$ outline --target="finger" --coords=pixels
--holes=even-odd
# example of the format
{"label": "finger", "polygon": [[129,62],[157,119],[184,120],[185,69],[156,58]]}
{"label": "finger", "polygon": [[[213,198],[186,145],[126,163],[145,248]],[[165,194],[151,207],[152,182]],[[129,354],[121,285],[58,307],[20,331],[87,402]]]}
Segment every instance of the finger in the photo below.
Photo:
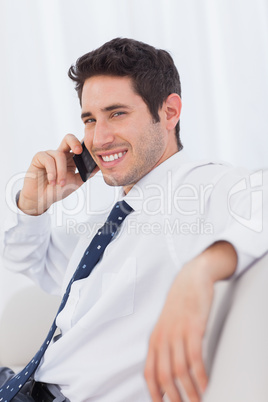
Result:
{"label": "finger", "polygon": [[155,369],[156,365],[156,353],[153,347],[149,345],[149,349],[148,353],[144,372],[144,376],[146,380],[149,391],[153,402],[161,402],[162,400],[162,393],[160,389],[156,380],[156,373]]}
{"label": "finger", "polygon": [[174,344],[172,354],[171,353],[172,359],[172,364],[173,376],[178,380],[180,385],[182,386],[190,401],[194,401],[198,402],[200,400],[199,395],[194,382],[190,374],[189,367],[186,356],[184,343],[180,341],[175,341]]}
{"label": "finger", "polygon": [[38,169],[43,169],[46,171],[47,181],[52,185],[56,183],[57,177],[57,170],[55,160],[48,152],[40,152],[35,155],[35,156],[32,162],[33,167],[35,167]]}
{"label": "finger", "polygon": [[181,402],[180,394],[178,389],[175,383],[175,379],[173,374],[172,365],[172,360],[170,350],[168,343],[162,346],[158,354],[158,359],[156,368],[157,372],[156,374],[159,388],[165,391],[168,397],[171,402]]}
{"label": "finger", "polygon": [[67,168],[67,163],[66,154],[60,151],[47,151],[48,155],[49,155],[54,159],[56,168],[56,177],[55,179],[58,185],[59,184],[60,186],[64,186],[66,182]]}
{"label": "finger", "polygon": [[62,152],[56,151],[52,151],[42,152],[38,153],[35,158],[35,163],[37,167],[44,167],[46,171],[47,179],[50,185],[54,185],[57,183],[62,186],[66,183],[67,166],[66,155]]}
{"label": "finger", "polygon": [[188,340],[186,348],[189,362],[190,366],[191,366],[192,376],[200,392],[202,393],[205,391],[208,381],[208,380],[202,354],[202,334],[197,332],[191,335]]}
{"label": "finger", "polygon": [[63,139],[59,147],[58,146],[58,151],[66,152],[70,152],[71,151],[77,154],[80,154],[82,151],[82,146],[80,142],[77,137],[72,134],[67,134]]}

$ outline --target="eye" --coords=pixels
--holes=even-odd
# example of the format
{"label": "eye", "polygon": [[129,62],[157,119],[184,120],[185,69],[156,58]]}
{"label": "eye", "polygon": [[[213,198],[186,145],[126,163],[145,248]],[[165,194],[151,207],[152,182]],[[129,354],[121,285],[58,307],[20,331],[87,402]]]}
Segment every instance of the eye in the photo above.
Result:
{"label": "eye", "polygon": [[126,114],[126,112],[120,111],[113,113],[112,117],[116,117]]}
{"label": "eye", "polygon": [[91,124],[95,122],[96,120],[92,118],[89,118],[85,120],[84,121],[85,126],[87,124]]}

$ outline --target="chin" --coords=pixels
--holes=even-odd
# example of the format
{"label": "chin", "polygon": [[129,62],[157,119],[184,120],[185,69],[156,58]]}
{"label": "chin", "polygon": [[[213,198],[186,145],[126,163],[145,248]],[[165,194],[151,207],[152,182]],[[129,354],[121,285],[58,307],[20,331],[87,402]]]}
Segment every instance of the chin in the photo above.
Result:
{"label": "chin", "polygon": [[137,182],[135,181],[129,180],[125,177],[117,177],[113,175],[105,174],[103,174],[103,178],[106,184],[110,186],[116,186],[125,187],[132,186]]}
{"label": "chin", "polygon": [[124,184],[124,180],[121,179],[123,178],[112,176],[114,175],[108,174],[103,174],[103,178],[106,184],[110,186],[123,186]]}

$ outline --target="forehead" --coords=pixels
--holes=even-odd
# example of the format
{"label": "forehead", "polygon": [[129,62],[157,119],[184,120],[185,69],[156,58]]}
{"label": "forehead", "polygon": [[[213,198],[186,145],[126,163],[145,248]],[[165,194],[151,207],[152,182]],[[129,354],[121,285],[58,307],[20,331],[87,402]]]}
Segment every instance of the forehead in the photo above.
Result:
{"label": "forehead", "polygon": [[85,82],[83,87],[81,100],[82,108],[95,107],[103,107],[110,103],[122,103],[131,104],[144,103],[141,97],[134,91],[132,79],[129,77],[123,77],[111,76],[99,75],[87,79]]}

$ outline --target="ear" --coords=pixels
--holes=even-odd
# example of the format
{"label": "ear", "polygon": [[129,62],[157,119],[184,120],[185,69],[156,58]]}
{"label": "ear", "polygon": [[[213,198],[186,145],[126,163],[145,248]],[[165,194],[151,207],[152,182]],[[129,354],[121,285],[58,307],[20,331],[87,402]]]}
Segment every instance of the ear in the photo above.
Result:
{"label": "ear", "polygon": [[169,95],[164,103],[165,114],[166,116],[166,128],[169,130],[173,130],[175,127],[180,118],[182,105],[181,99],[179,95],[175,93],[173,93]]}

